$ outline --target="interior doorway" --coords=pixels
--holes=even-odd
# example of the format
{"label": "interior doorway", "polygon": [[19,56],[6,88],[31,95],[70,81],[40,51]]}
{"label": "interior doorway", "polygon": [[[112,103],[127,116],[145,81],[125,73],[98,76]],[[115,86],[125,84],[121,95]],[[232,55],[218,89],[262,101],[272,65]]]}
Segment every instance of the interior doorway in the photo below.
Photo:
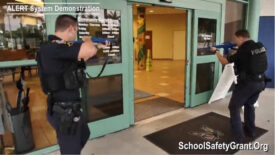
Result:
{"label": "interior doorway", "polygon": [[[134,56],[134,77],[135,99],[135,122],[143,120],[157,115],[175,110],[184,107],[185,99],[185,84],[186,62],[187,19],[187,10],[164,7],[138,4],[133,4],[133,12]],[[143,41],[140,35],[141,30],[140,21],[141,20],[138,8],[142,8],[145,11],[143,17],[145,28],[143,37],[146,49],[145,56],[146,63],[145,64],[145,69],[139,69],[140,46],[140,42]],[[150,66],[148,63],[149,59],[151,62],[151,71],[146,71],[146,67]]]}

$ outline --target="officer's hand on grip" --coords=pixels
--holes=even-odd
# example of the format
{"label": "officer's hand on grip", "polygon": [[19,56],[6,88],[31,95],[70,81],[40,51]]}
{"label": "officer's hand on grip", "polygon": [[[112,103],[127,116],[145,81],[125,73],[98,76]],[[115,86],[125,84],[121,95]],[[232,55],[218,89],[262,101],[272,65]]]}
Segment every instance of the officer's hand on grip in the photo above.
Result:
{"label": "officer's hand on grip", "polygon": [[101,49],[105,48],[105,47],[110,45],[110,42],[106,40],[105,43],[106,44],[99,43],[95,45],[97,49]]}
{"label": "officer's hand on grip", "polygon": [[94,56],[94,54],[95,56],[97,52],[97,48],[94,45],[90,38],[92,37],[84,37],[82,38],[83,42],[80,48],[80,50],[78,56],[79,61],[80,59],[84,59],[85,61]]}
{"label": "officer's hand on grip", "polygon": [[82,39],[84,42],[90,42],[88,41],[92,42],[91,39],[91,37],[89,36],[83,36]]}
{"label": "officer's hand on grip", "polygon": [[210,49],[211,52],[216,53],[217,49],[218,48],[212,47]]}

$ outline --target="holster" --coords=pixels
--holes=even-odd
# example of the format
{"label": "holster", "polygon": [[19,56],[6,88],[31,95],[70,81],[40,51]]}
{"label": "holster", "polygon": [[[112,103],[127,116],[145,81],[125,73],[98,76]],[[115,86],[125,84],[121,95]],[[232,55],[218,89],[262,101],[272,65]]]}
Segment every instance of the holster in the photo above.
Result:
{"label": "holster", "polygon": [[238,80],[244,82],[248,80],[253,81],[265,81],[265,76],[266,78],[265,74],[259,74],[255,75],[244,73],[246,72],[241,72],[238,77],[240,79]]}
{"label": "holster", "polygon": [[56,112],[60,114],[60,122],[59,127],[58,129],[60,133],[68,135],[72,135],[76,134],[78,124],[80,120],[81,114],[80,107],[80,103],[78,104],[72,104],[64,105],[56,103],[55,103],[53,107],[53,112]]}

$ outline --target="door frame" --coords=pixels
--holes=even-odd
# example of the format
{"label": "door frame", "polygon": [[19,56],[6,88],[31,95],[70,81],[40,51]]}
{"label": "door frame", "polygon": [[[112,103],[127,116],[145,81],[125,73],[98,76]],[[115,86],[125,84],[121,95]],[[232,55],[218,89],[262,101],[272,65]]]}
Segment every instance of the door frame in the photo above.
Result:
{"label": "door frame", "polygon": [[[177,9],[185,10],[186,12],[186,19],[185,17],[186,23],[186,49],[185,53],[186,55],[185,57],[186,61],[185,66],[185,75],[184,94],[184,106],[182,107],[189,107],[190,103],[190,83],[191,85],[190,78],[190,74],[191,68],[190,70],[191,64],[190,66],[191,58],[191,42],[192,18],[191,18],[193,13],[192,10],[187,8],[183,6],[181,7],[177,6],[172,8]],[[127,4],[128,10],[128,14],[129,28],[128,26],[129,34],[129,39],[131,39],[134,37],[133,32],[133,7],[131,7],[135,4],[148,5],[155,5],[156,3],[149,1],[151,2],[141,2],[144,0],[128,0],[128,6]],[[129,49],[133,52],[130,52],[132,56],[131,57],[132,61],[130,63],[130,69],[129,73],[134,77],[134,52],[133,46],[134,48],[134,43],[130,45]],[[132,101],[130,107],[130,114],[131,112],[130,119],[131,125],[135,124],[134,117],[134,96],[132,96]],[[131,94],[134,94],[134,78],[130,78],[132,79],[129,79],[129,85],[133,88]],[[157,5],[155,6],[166,7],[171,7],[168,5]],[[178,30],[173,30],[176,31]]]}
{"label": "door frame", "polygon": [[[178,6],[173,8],[177,9],[181,9],[186,11],[186,52],[186,57],[185,71],[186,69],[185,75],[184,94],[184,107],[186,108],[190,107],[191,88],[190,86],[191,82],[190,78],[192,77],[190,75],[191,71],[191,50],[192,46],[191,42],[192,36],[192,17],[193,13],[192,9],[189,9],[183,6],[184,7],[180,7]],[[129,23],[129,36],[132,36],[131,39],[133,36],[133,13],[133,7],[131,7],[135,4],[139,4],[152,5],[152,3],[146,3],[142,2],[132,1],[133,2],[128,2],[128,9],[129,15],[128,20],[132,22],[132,23]],[[134,96],[131,104],[133,105],[131,106],[130,107],[130,112],[132,113],[130,116],[131,124],[134,124]],[[128,72],[133,75],[134,75],[134,60],[132,55],[133,63],[129,63],[131,64],[130,68],[132,68],[132,70]],[[134,80],[132,77],[130,80],[131,87],[134,88]],[[161,5],[161,7],[170,7],[166,5],[165,5]],[[133,50],[133,45],[130,48],[132,52]]]}
{"label": "door frame", "polygon": [[[79,0],[76,4],[75,0],[66,0],[66,2],[71,4],[76,5],[81,2],[86,3],[93,3],[98,2],[100,8],[120,11],[121,21],[120,19],[121,33],[120,31],[121,39],[121,50],[122,62],[114,64],[107,64],[101,76],[102,77],[106,77],[114,75],[122,75],[123,107],[123,112],[122,114],[109,117],[90,122],[88,124],[92,134],[91,133],[90,139],[98,137],[120,130],[130,127],[130,122],[129,120],[130,116],[129,107],[130,97],[131,95],[129,91],[130,88],[128,84],[128,80],[130,79],[128,71],[129,61],[128,62],[129,54],[125,51],[129,51],[129,46],[127,46],[131,40],[128,40],[127,37],[128,33],[127,32],[128,27],[127,14],[127,2],[123,0],[117,0],[115,4],[111,3],[107,0],[95,0],[91,2],[90,0]],[[94,75],[100,72],[102,65],[97,65],[95,66],[87,66],[86,70],[90,75]]]}
{"label": "door frame", "polygon": [[[197,55],[197,48],[198,28],[199,24],[198,22],[199,18],[212,19],[216,20],[216,44],[219,44],[221,40],[220,36],[221,32],[221,19],[220,14],[216,14],[215,12],[198,10],[194,10],[193,21],[193,26],[194,28],[192,34],[193,38],[192,39],[193,43],[192,56],[192,71],[191,76],[193,77],[191,83],[191,94],[190,99],[191,97],[191,102],[190,107],[198,106],[199,105],[207,102],[215,88],[216,85],[218,81],[220,64],[215,54],[212,55],[200,56]],[[202,92],[197,94],[196,91],[196,84],[197,64],[208,63],[210,62],[214,62],[214,75],[213,88],[210,90]]]}
{"label": "door frame", "polygon": [[[160,6],[167,7],[171,7],[177,9],[183,9],[187,11],[186,39],[186,63],[185,90],[185,94],[184,95],[185,99],[185,103],[184,107],[187,108],[191,107],[191,92],[192,80],[191,82],[192,76],[191,77],[192,68],[192,47],[193,49],[192,41],[193,21],[192,17],[194,13],[193,11],[196,10],[212,11],[218,13],[216,14],[220,14],[220,19],[221,23],[224,23],[225,19],[225,9],[226,1],[224,0],[210,0],[206,1],[202,0],[191,0],[193,1],[188,0],[174,1],[171,3],[163,3],[157,0],[127,0],[128,2],[128,14],[130,14],[128,20],[132,21],[132,5],[135,4],[142,4]],[[220,28],[220,40],[222,43],[224,32],[223,33],[224,28],[224,24],[222,24],[216,28]],[[133,124],[134,120],[134,110],[133,106],[135,105],[130,105],[131,117],[131,124]],[[129,23],[129,34],[133,37],[132,31],[133,27],[132,23]],[[222,74],[221,73],[221,66],[219,63],[218,68],[218,75]],[[132,86],[134,82],[130,78],[130,83]],[[129,73],[133,75],[133,71],[129,71]],[[131,62],[131,68],[133,68],[133,64]],[[131,50],[133,51],[133,47],[131,47],[132,49]]]}

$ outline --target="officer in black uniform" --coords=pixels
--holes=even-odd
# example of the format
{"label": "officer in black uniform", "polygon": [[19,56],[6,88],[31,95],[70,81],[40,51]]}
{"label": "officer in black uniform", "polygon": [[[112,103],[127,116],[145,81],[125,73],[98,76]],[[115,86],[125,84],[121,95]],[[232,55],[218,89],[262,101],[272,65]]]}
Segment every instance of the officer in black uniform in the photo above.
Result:
{"label": "officer in black uniform", "polygon": [[[254,104],[258,99],[260,93],[265,87],[265,77],[264,73],[267,68],[267,61],[266,50],[261,43],[257,43],[250,39],[249,31],[245,30],[240,30],[235,33],[235,41],[239,48],[236,54],[226,58],[222,56],[216,48],[212,47],[211,50],[212,52],[216,52],[217,57],[222,64],[234,63],[235,67],[235,72],[237,76],[237,86],[236,84],[228,107],[230,111],[231,135],[232,141],[239,143],[243,143],[243,132],[248,137],[253,138],[255,134],[255,111]],[[244,107],[244,126],[242,127],[240,112],[243,105]]]}
{"label": "officer in black uniform", "polygon": [[[48,106],[47,119],[56,131],[58,143],[60,147],[61,154],[79,154],[86,143],[90,135],[90,132],[87,124],[82,114],[80,94],[79,90],[82,86],[85,79],[85,67],[84,61],[90,58],[96,54],[97,49],[89,38],[83,38],[83,43],[73,44],[71,41],[75,40],[77,35],[77,19],[69,15],[60,15],[56,20],[55,31],[55,35],[49,35],[48,42],[41,46],[40,50],[37,55],[38,68],[41,82],[42,89],[48,96],[47,102]],[[82,59],[82,62],[78,61]]]}

